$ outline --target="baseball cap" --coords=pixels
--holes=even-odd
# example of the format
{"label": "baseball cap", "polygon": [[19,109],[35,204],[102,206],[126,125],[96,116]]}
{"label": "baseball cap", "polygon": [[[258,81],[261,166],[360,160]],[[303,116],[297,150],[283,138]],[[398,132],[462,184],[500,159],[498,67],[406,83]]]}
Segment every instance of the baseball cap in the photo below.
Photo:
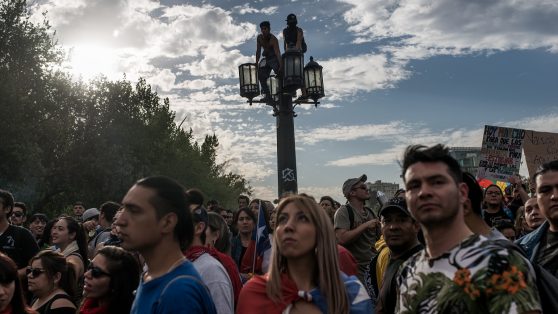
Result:
{"label": "baseball cap", "polygon": [[396,197],[389,199],[387,203],[382,208],[379,213],[379,217],[386,213],[386,211],[393,209],[396,209],[402,212],[410,217],[412,217],[407,207],[406,201],[404,198],[400,197]]}
{"label": "baseball cap", "polygon": [[286,21],[289,22],[297,22],[297,18],[295,14],[292,13],[288,15]]}
{"label": "baseball cap", "polygon": [[48,222],[48,218],[45,214],[41,213],[36,213],[32,215],[29,221],[30,222],[32,222],[38,219],[39,220],[45,222],[45,223]]}
{"label": "baseball cap", "polygon": [[357,178],[352,178],[348,179],[343,183],[342,190],[344,196],[346,197],[354,186],[355,185],[360,182],[366,182],[367,180],[367,176],[364,174]]}
{"label": "baseball cap", "polygon": [[82,219],[84,222],[93,218],[98,217],[100,213],[99,212],[97,208],[89,208],[83,213],[82,218]]}

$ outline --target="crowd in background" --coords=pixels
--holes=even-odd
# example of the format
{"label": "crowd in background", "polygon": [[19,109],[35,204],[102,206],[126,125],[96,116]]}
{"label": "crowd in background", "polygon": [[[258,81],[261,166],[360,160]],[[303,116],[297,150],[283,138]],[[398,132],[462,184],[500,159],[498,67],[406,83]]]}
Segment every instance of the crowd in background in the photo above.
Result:
{"label": "crowd in background", "polygon": [[237,208],[223,208],[216,199],[207,201],[202,190],[185,188],[171,178],[150,177],[137,181],[120,202],[109,201],[88,210],[82,202],[73,203],[72,213],[50,218],[39,212],[29,213],[24,202],[15,199],[9,191],[0,191],[0,313],[299,313],[415,313],[430,307],[437,314],[458,307],[465,313],[535,313],[554,308],[556,302],[537,288],[542,279],[556,277],[558,272],[558,161],[543,165],[534,177],[532,189],[517,177],[510,178],[510,188],[502,190],[497,184],[482,189],[473,175],[463,172],[441,144],[433,147],[414,146],[407,149],[401,167],[406,186],[387,201],[378,198],[379,206],[373,210],[367,206],[370,196],[366,175],[347,179],[341,187],[345,200],[342,204],[329,196],[286,195],[274,205],[270,201],[239,195]]}

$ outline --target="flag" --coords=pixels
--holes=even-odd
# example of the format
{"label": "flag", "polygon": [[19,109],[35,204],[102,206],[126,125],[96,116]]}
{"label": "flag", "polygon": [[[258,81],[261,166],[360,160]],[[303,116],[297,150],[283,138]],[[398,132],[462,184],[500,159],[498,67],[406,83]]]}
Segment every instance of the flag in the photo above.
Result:
{"label": "flag", "polygon": [[256,244],[256,256],[263,256],[264,252],[272,247],[271,246],[269,238],[269,234],[265,218],[265,210],[260,200],[259,206],[259,210],[258,219],[255,238]]}

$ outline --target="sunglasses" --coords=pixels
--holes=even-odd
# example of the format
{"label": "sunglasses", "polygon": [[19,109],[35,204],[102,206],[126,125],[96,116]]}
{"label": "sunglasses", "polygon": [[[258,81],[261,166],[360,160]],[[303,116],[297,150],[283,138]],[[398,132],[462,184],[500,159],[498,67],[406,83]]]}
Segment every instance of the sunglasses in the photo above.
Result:
{"label": "sunglasses", "polygon": [[23,216],[23,213],[21,212],[14,212],[13,211],[12,216],[18,217],[18,218]]}
{"label": "sunglasses", "polygon": [[99,278],[103,276],[111,277],[111,274],[108,273],[102,270],[98,267],[94,266],[91,264],[90,264],[87,269],[87,271],[90,271],[93,278]]}
{"label": "sunglasses", "polygon": [[31,278],[35,278],[42,274],[46,272],[46,270],[40,268],[36,268],[28,267],[26,269],[26,274],[28,277],[31,273]]}

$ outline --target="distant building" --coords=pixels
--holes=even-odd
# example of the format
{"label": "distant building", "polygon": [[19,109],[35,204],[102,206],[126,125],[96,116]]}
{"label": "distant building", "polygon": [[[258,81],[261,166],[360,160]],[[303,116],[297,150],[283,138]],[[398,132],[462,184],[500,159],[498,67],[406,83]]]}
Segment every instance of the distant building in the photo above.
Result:
{"label": "distant building", "polygon": [[463,171],[466,171],[476,176],[478,168],[480,158],[481,148],[479,147],[449,147],[450,153],[459,163]]}
{"label": "distant building", "polygon": [[395,183],[389,183],[380,181],[382,180],[378,180],[373,183],[369,182],[368,181],[367,185],[370,191],[379,191],[383,192],[388,199],[393,197],[399,188],[399,184]]}
{"label": "distant building", "polygon": [[368,190],[371,192],[370,195],[371,196],[369,201],[366,205],[378,212],[380,205],[377,199],[377,192],[379,191],[385,194],[385,198],[388,199],[392,198],[399,189],[399,184],[395,183],[389,183],[380,181],[382,180],[378,180],[373,183],[367,181],[366,185],[368,186]]}

